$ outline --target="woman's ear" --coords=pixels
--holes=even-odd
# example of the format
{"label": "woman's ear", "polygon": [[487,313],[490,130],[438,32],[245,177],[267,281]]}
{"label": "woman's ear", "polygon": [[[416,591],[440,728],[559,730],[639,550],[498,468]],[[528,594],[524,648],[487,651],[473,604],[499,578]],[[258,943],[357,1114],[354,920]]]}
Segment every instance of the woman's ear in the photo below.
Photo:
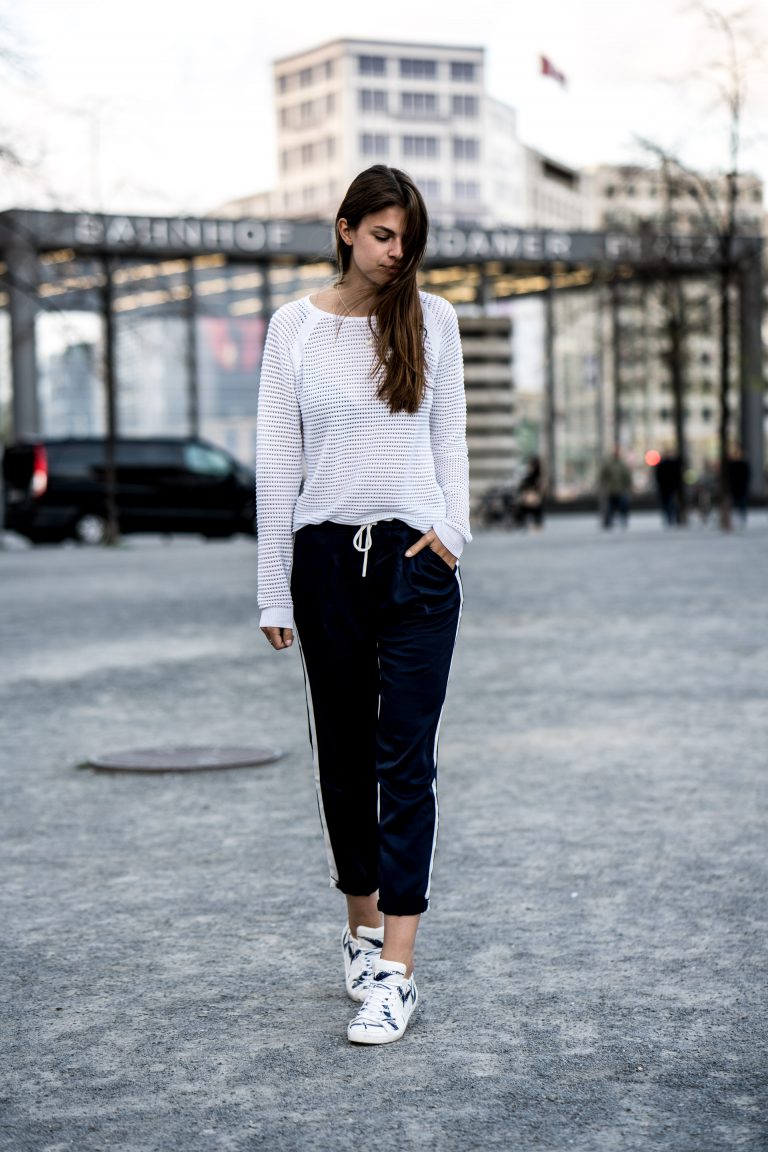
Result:
{"label": "woman's ear", "polygon": [[352,245],[353,240],[351,231],[345,218],[340,218],[337,224],[338,233],[343,243],[345,243],[348,247]]}

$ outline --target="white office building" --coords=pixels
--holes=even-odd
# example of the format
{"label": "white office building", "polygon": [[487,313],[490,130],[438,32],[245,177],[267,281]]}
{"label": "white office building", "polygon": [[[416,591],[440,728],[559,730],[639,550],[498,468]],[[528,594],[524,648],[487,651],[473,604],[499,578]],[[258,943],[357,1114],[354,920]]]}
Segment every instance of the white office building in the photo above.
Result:
{"label": "white office building", "polygon": [[523,153],[518,141],[515,110],[486,96],[484,48],[362,40],[338,40],[274,62],[278,178],[275,190],[231,203],[224,210],[233,214],[264,214],[284,218],[333,218],[343,195],[355,175],[372,164],[382,163],[406,170],[416,181],[426,199],[431,218],[441,224],[519,224],[523,222]]}

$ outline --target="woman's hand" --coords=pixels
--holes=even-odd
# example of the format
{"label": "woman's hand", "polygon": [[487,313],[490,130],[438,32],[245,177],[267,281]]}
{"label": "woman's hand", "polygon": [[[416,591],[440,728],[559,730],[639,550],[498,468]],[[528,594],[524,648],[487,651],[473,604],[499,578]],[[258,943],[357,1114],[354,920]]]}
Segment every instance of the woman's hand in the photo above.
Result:
{"label": "woman's hand", "polygon": [[269,627],[265,627],[261,628],[271,646],[276,650],[280,650],[291,647],[293,643],[293,631],[291,628]]}
{"label": "woman's hand", "polygon": [[423,548],[428,547],[443,559],[443,561],[452,569],[456,568],[457,558],[445,547],[437,536],[435,532],[431,529],[412,545],[409,548],[405,553],[406,557],[412,557],[422,550]]}

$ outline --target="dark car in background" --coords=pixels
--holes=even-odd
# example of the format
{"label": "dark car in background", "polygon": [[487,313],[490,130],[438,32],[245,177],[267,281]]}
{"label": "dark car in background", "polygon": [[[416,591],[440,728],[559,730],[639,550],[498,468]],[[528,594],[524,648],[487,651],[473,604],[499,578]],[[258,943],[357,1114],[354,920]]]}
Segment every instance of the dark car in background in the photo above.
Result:
{"label": "dark car in background", "polygon": [[[242,534],[255,535],[255,499],[253,471],[219,447],[197,438],[154,437],[150,438],[118,438],[115,445],[116,500],[120,532],[198,533],[210,538]],[[107,509],[107,444],[104,438],[39,439],[7,446],[3,458],[4,526],[36,543],[58,542],[71,537],[84,543],[100,543],[105,535]]]}

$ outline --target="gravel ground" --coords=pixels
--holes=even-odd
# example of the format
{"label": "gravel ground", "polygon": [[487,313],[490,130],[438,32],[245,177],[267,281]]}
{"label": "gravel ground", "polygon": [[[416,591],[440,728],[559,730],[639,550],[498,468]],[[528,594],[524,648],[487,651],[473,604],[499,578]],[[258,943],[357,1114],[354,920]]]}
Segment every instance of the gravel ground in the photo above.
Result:
{"label": "gravel ground", "polygon": [[[402,1042],[369,1051],[348,1045],[345,1027],[355,1008],[344,994],[338,945],[343,915],[340,896],[329,889],[313,790],[298,653],[272,654],[256,629],[254,544],[132,539],[118,549],[26,548],[4,538],[0,643],[2,990],[0,1148],[14,1152],[130,1152],[377,1149],[627,1152],[724,1152],[768,1149],[766,1030],[766,761],[768,757],[768,524],[764,515],[727,538],[709,528],[665,533],[652,518],[636,517],[628,533],[602,533],[588,520],[553,520],[541,535],[479,533],[462,562],[466,607],[441,737],[441,831],[431,907],[420,932],[417,966],[420,1005]],[[154,776],[98,773],[81,765],[90,756],[129,747],[210,744],[279,744],[285,757],[265,767]]]}

